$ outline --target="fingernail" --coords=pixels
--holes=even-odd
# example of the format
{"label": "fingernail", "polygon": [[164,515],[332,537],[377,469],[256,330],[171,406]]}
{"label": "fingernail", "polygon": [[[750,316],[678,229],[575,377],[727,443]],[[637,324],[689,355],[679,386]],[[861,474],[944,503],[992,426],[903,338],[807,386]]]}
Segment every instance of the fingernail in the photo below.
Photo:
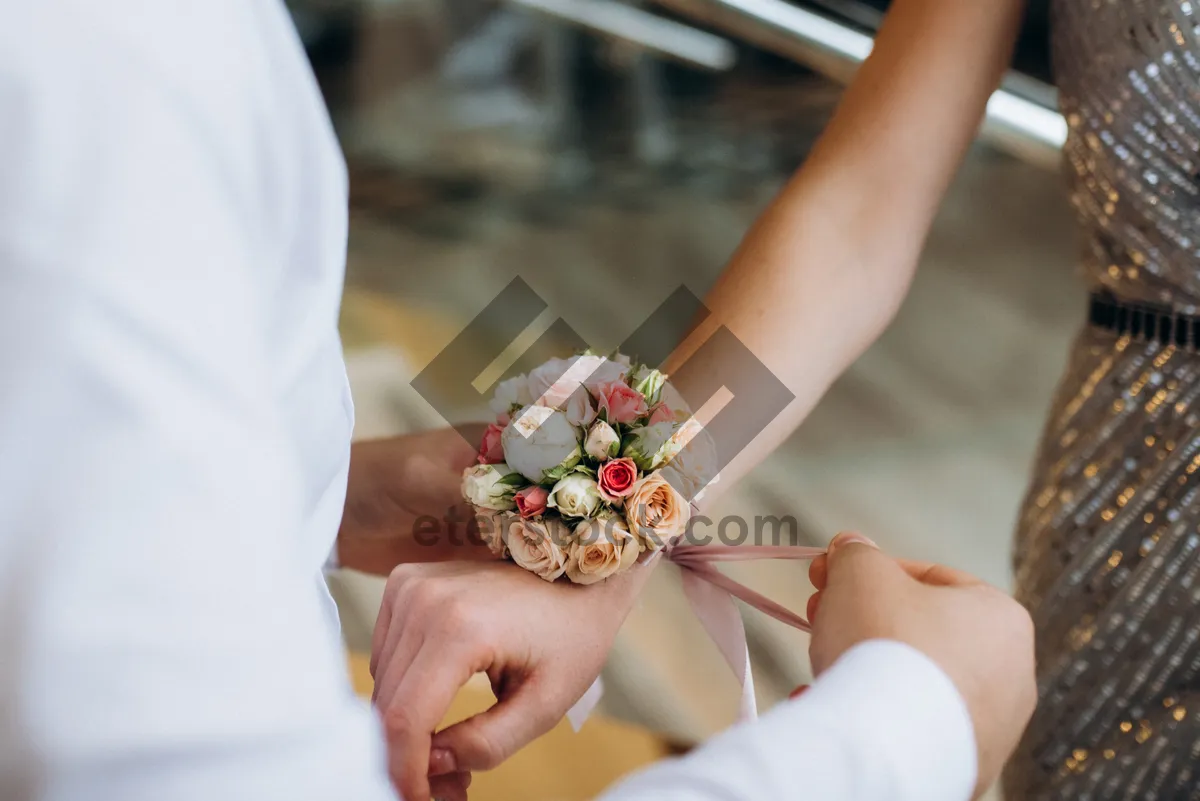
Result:
{"label": "fingernail", "polygon": [[856,532],[845,532],[838,535],[830,544],[828,551],[830,555],[845,545],[854,544],[862,544],[873,548],[878,549],[878,545],[873,541],[863,535]]}
{"label": "fingernail", "polygon": [[810,689],[810,685],[800,685],[794,690],[790,694],[788,699],[794,699],[798,698]]}
{"label": "fingernail", "polygon": [[438,776],[453,773],[457,771],[456,759],[454,753],[448,749],[436,748],[430,751],[429,770],[429,776]]}

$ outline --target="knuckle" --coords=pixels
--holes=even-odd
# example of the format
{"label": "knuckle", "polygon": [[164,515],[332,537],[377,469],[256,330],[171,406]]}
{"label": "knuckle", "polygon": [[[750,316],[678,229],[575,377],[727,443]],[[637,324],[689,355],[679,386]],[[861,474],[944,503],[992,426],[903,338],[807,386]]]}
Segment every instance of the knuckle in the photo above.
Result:
{"label": "knuckle", "polygon": [[482,635],[482,627],[478,625],[478,620],[474,611],[470,604],[458,598],[449,598],[441,606],[442,625],[446,633],[461,637],[476,637]]}
{"label": "knuckle", "polygon": [[402,563],[393,568],[389,575],[388,582],[388,587],[400,587],[407,583],[419,574],[419,566],[414,564]]}
{"label": "knuckle", "polygon": [[491,770],[503,763],[507,755],[504,748],[497,742],[495,738],[482,731],[474,731],[468,735],[470,751],[475,754],[473,769],[482,770]]}
{"label": "knuckle", "polygon": [[415,731],[414,722],[406,705],[392,704],[382,714],[383,725],[389,741],[402,740],[406,738]]}

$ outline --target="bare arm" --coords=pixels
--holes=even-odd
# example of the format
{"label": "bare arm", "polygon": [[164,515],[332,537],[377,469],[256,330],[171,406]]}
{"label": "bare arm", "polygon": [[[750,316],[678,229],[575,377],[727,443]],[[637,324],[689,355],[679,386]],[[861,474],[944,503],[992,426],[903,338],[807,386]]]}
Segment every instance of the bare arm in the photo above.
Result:
{"label": "bare arm", "polygon": [[[808,414],[833,381],[873,342],[895,315],[912,279],[923,244],[944,194],[979,126],[986,104],[1008,63],[1024,4],[1023,0],[948,1],[944,0],[896,0],[879,34],[874,50],[847,91],[836,115],[802,167],[753,227],[705,302],[712,314],[674,355],[666,367],[673,374],[719,326],[724,325],[796,395],[789,408],[726,468],[718,488],[731,486],[784,440]],[[711,357],[700,372],[730,373],[738,367]]]}

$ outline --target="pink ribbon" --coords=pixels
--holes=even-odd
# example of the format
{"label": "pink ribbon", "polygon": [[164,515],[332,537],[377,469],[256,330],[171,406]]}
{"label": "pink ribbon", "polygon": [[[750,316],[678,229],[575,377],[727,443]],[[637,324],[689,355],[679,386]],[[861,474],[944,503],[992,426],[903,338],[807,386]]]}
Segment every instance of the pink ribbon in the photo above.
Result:
{"label": "pink ribbon", "polygon": [[[679,545],[666,547],[660,554],[680,568],[684,592],[694,612],[740,682],[742,691],[738,720],[742,722],[755,719],[757,715],[754,687],[744,626],[740,613],[733,602],[735,598],[781,622],[805,632],[811,632],[811,625],[805,618],[720,572],[713,563],[770,560],[810,561],[826,553],[826,549],[801,546],[775,546]],[[598,678],[568,713],[568,718],[575,730],[579,730],[601,698],[603,691],[602,681]]]}

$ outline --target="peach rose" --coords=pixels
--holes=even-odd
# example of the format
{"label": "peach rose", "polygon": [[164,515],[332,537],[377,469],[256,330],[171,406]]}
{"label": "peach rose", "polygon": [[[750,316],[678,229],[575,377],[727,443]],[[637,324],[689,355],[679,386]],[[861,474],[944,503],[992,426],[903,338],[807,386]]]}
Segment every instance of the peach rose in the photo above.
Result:
{"label": "peach rose", "polygon": [[602,384],[598,384],[593,391],[601,410],[608,413],[608,423],[631,423],[640,417],[645,417],[649,411],[646,407],[646,400],[641,393],[623,381],[607,381]]}
{"label": "peach rose", "polygon": [[507,547],[505,543],[505,535],[508,524],[516,517],[510,512],[501,512],[497,513],[481,513],[476,515],[475,521],[479,538],[496,557],[504,558],[508,556]]}
{"label": "peach rose", "polygon": [[638,542],[628,530],[620,517],[610,516],[581,522],[575,529],[575,542],[569,547],[566,574],[573,583],[587,585],[596,583],[626,570],[636,562],[641,550]]}
{"label": "peach rose", "polygon": [[512,559],[517,565],[547,581],[554,581],[565,573],[567,558],[565,549],[572,539],[570,529],[558,519],[546,518],[526,520],[515,516],[508,521],[505,542]]}
{"label": "peach rose", "polygon": [[691,508],[687,500],[659,473],[655,472],[648,475],[636,483],[625,499],[625,514],[629,529],[647,551],[657,551],[684,534],[691,515]]}

